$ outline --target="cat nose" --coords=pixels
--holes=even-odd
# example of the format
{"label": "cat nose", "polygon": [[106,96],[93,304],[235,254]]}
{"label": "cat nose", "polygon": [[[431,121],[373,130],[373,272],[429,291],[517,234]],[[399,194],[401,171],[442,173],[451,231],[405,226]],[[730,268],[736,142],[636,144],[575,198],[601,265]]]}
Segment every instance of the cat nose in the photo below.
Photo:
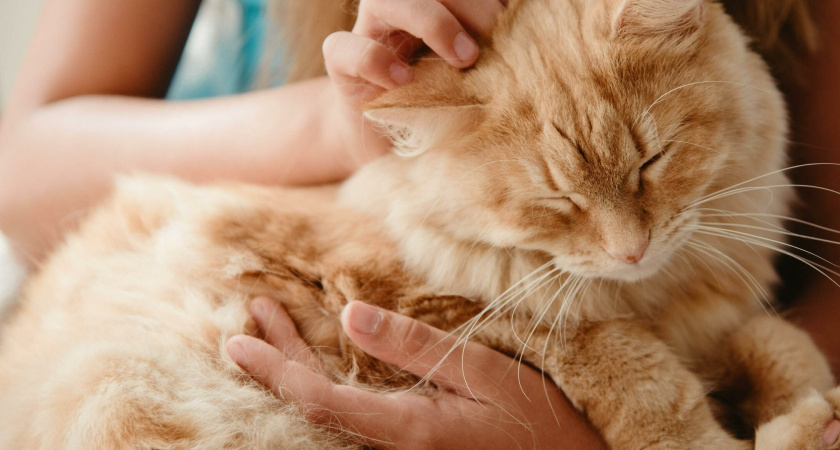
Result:
{"label": "cat nose", "polygon": [[648,238],[645,238],[644,240],[634,244],[617,246],[613,248],[606,248],[607,253],[615,260],[629,264],[634,264],[639,262],[643,257],[645,252],[648,247],[650,242]]}

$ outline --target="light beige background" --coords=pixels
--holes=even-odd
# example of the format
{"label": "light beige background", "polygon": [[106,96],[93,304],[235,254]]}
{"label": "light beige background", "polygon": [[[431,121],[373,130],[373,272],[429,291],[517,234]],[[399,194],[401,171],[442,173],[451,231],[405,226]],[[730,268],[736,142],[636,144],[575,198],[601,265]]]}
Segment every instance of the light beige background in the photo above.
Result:
{"label": "light beige background", "polygon": [[[0,0],[0,112],[8,99],[14,79],[35,25],[40,7],[44,0]],[[0,232],[0,320],[10,304],[14,293],[24,275],[23,267],[16,262],[7,246],[5,239]]]}
{"label": "light beige background", "polygon": [[0,0],[0,112],[7,101],[16,74],[27,45],[32,34],[39,10],[43,0]]}

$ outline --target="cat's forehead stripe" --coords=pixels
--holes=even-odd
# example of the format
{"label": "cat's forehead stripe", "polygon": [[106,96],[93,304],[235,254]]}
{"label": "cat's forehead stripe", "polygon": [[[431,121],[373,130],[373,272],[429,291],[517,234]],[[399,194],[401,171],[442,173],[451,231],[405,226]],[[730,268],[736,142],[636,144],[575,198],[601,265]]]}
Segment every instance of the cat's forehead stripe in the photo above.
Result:
{"label": "cat's forehead stripe", "polygon": [[639,134],[637,128],[625,122],[625,127],[626,127],[633,144],[640,158],[645,158],[647,154],[647,146],[642,138]]}
{"label": "cat's forehead stripe", "polygon": [[563,189],[559,185],[552,170],[549,162],[543,157],[542,157],[537,160],[544,177],[549,188],[554,191],[559,192],[563,192]]}

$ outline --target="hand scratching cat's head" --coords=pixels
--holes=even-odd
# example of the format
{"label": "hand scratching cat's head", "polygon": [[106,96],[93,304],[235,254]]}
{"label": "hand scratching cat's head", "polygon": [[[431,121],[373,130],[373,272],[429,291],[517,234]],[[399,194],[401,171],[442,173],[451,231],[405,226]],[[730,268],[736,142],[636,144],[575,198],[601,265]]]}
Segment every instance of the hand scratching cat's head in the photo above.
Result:
{"label": "hand scratching cat's head", "polygon": [[414,83],[387,93],[368,107],[367,116],[392,132],[396,151],[406,157],[405,172],[394,194],[399,197],[399,215],[414,216],[415,223],[468,243],[545,252],[563,269],[584,275],[631,280],[654,274],[684,242],[699,214],[686,210],[706,194],[771,170],[782,161],[785,126],[783,104],[761,60],[747,50],[744,38],[717,3],[698,0],[526,0],[511,2],[474,69],[459,71],[438,60],[419,62]]}

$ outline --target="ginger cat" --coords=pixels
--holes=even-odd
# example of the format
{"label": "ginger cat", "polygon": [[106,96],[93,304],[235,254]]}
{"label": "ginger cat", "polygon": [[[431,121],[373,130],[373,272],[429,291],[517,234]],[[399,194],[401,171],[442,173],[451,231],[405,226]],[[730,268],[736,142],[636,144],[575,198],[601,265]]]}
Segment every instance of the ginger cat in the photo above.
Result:
{"label": "ginger cat", "polygon": [[782,220],[794,195],[785,175],[787,123],[783,101],[763,61],[748,49],[747,40],[717,2],[698,0],[513,0],[502,15],[475,68],[460,72],[437,60],[420,61],[412,84],[389,92],[369,106],[367,115],[393,134],[396,153],[366,166],[335,194],[328,189],[298,190],[237,186],[196,187],[172,180],[143,177],[119,181],[117,191],[50,260],[28,286],[19,311],[3,330],[0,353],[0,448],[299,448],[356,447],[351,434],[315,428],[231,363],[223,349],[227,337],[254,330],[245,308],[252,296],[263,294],[282,299],[305,339],[319,348],[330,377],[383,389],[413,386],[418,380],[357,351],[341,332],[338,315],[348,300],[364,300],[407,314],[513,354],[544,370],[615,448],[823,449],[823,429],[836,417],[840,399],[826,362],[805,334],[767,311],[769,287],[777,280],[771,255],[785,241]]}

